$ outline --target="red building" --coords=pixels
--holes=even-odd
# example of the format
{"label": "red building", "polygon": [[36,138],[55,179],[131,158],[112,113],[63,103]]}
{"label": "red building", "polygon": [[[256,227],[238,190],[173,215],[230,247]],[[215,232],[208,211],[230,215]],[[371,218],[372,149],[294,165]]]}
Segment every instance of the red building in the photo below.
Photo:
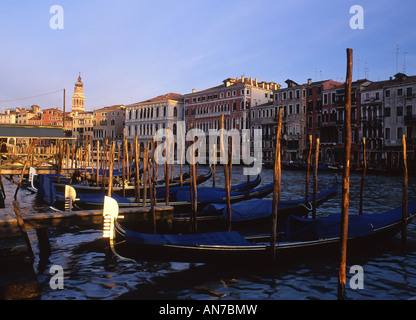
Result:
{"label": "red building", "polygon": [[224,115],[224,129],[228,130],[235,129],[239,130],[252,128],[250,121],[250,110],[252,107],[273,101],[273,90],[277,90],[280,86],[273,82],[258,82],[257,77],[256,79],[243,77],[239,78],[231,78],[225,79],[221,85],[207,89],[199,91],[194,90],[190,93],[184,95],[184,103],[186,130],[188,131],[191,124],[196,128],[202,129],[206,133],[207,137],[206,147],[209,148],[208,131],[210,129],[220,130],[220,124],[221,116]]}
{"label": "red building", "polygon": [[[321,159],[327,163],[343,163],[343,158],[345,135],[344,129],[345,119],[345,84],[340,84],[336,86],[323,91],[323,100],[321,114],[317,127],[317,131],[320,137]],[[352,165],[356,165],[360,158],[360,129],[361,125],[360,121],[361,97],[361,91],[372,82],[364,79],[352,82],[351,105],[351,135],[352,139],[351,152],[351,157]]]}
{"label": "red building", "polygon": [[200,128],[206,132],[210,129],[219,129],[221,116],[224,115],[224,129],[250,129],[249,120],[249,111],[251,106],[256,106],[273,100],[273,90],[277,89],[278,85],[273,82],[258,82],[257,79],[247,78],[243,76],[241,79],[235,78],[229,78],[223,81],[223,84],[215,87],[200,91],[193,90],[193,92],[184,95],[185,120],[188,130],[189,124],[193,123],[195,128]]}

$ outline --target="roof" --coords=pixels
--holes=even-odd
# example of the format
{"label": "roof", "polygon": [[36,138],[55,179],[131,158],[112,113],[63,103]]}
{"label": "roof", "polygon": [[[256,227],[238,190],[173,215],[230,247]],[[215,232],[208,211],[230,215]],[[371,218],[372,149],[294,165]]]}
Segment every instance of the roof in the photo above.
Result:
{"label": "roof", "polygon": [[223,79],[223,84],[209,88],[194,92],[185,94],[184,96],[190,96],[196,94],[200,94],[206,92],[213,91],[224,88],[230,88],[234,86],[243,85],[249,85],[254,87],[258,89],[265,89],[267,88],[262,88],[262,84],[268,85],[272,87],[271,88],[267,90],[269,90],[273,91],[275,86],[280,89],[281,85],[274,82],[260,81],[257,80],[257,78],[253,79],[252,77],[248,78],[247,77],[237,78],[231,78],[231,77],[224,80]]}
{"label": "roof", "polygon": [[95,109],[94,112],[98,111],[109,110],[118,110],[123,109],[124,105],[112,105],[114,106],[110,106],[99,108],[100,109]]}
{"label": "roof", "polygon": [[31,125],[4,124],[0,124],[0,138],[11,138],[9,137],[18,138],[38,138],[61,139],[67,139],[64,134],[63,129],[60,127],[43,126]]}
{"label": "roof", "polygon": [[154,98],[153,98],[136,103],[131,104],[131,105],[147,103],[154,103],[163,101],[172,100],[178,101],[182,100],[182,94],[174,93],[166,93],[168,94],[161,95]]}

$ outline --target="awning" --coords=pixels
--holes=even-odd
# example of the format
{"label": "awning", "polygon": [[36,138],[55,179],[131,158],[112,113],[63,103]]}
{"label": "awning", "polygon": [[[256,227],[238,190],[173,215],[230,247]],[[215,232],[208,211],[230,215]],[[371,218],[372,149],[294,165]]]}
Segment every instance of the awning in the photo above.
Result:
{"label": "awning", "polygon": [[72,139],[65,136],[64,132],[62,127],[41,126],[29,125],[24,125],[0,124],[0,138],[32,138],[55,139]]}

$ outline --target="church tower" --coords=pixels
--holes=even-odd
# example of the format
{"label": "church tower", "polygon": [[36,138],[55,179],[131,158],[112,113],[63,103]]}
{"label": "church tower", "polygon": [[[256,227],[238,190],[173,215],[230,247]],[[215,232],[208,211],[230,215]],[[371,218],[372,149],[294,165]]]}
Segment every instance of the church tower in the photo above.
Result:
{"label": "church tower", "polygon": [[78,80],[75,84],[74,93],[72,96],[72,113],[79,112],[84,112],[85,110],[84,102],[85,100],[85,96],[83,93],[83,84],[81,80],[81,76],[79,74]]}

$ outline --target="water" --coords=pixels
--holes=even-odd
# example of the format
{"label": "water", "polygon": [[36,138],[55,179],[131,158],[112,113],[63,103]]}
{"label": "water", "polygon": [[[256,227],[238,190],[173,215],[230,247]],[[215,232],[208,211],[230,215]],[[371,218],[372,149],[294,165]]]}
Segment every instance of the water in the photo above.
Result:
{"label": "water", "polygon": [[[66,299],[89,300],[137,299],[224,300],[306,300],[313,299],[326,300],[337,299],[338,256],[334,256],[291,262],[284,261],[275,267],[221,266],[206,264],[182,263],[161,263],[149,261],[133,262],[116,259],[105,253],[101,230],[73,227],[65,229],[50,228],[49,233],[52,253],[47,262],[40,259],[35,230],[28,231],[35,255],[34,268],[41,285],[41,299],[46,300]],[[347,298],[353,300],[391,300],[408,299],[416,296],[416,225],[412,222],[408,227],[408,245],[405,253],[401,249],[399,235],[384,247],[356,254],[353,258],[347,261]],[[402,179],[397,176],[366,176],[364,213],[375,213],[401,205],[402,193]],[[282,171],[282,199],[303,197],[305,176],[304,172]],[[26,190],[20,190],[18,199],[23,213],[28,212],[49,210],[44,206],[36,203],[35,196]],[[354,173],[350,179],[350,213],[358,212],[361,176]],[[354,290],[350,288],[349,281],[353,275],[348,273],[351,265],[361,265],[364,270],[364,290]],[[61,265],[64,270],[64,290],[51,290],[49,283],[52,276],[49,269],[54,265]],[[339,212],[341,207],[341,193],[318,207],[317,214],[322,215]],[[334,181],[334,173],[320,173],[318,178],[319,182],[319,189],[324,189]],[[242,168],[233,166],[233,184],[246,181],[246,177],[242,175]],[[416,184],[415,177],[409,177],[409,199],[416,199]],[[262,169],[262,185],[272,181],[272,170]],[[217,186],[223,186],[222,167],[217,167]],[[6,183],[7,193],[9,200],[13,195],[15,186]],[[204,185],[212,185],[211,180]],[[341,175],[337,179],[341,183]],[[206,170],[206,166],[199,169]]]}

